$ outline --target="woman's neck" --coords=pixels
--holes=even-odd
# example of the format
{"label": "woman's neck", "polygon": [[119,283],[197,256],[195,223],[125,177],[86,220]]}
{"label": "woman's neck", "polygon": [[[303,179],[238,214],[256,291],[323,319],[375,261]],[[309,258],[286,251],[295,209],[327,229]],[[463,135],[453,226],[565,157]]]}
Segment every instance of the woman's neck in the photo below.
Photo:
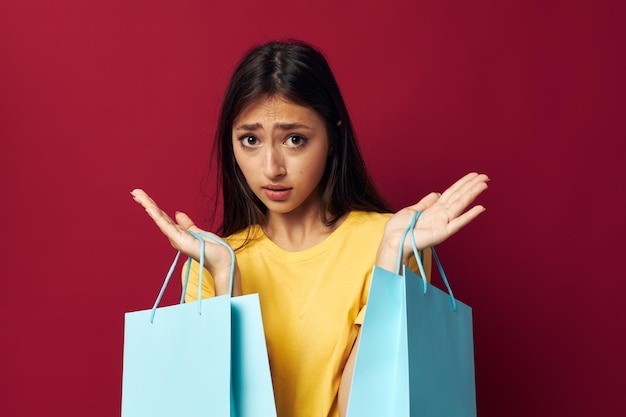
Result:
{"label": "woman's neck", "polygon": [[269,213],[267,222],[263,229],[266,236],[274,243],[286,251],[294,252],[308,249],[324,241],[346,218],[347,214],[343,216],[329,226],[323,223],[320,215],[319,210],[308,210],[304,212],[276,213]]}

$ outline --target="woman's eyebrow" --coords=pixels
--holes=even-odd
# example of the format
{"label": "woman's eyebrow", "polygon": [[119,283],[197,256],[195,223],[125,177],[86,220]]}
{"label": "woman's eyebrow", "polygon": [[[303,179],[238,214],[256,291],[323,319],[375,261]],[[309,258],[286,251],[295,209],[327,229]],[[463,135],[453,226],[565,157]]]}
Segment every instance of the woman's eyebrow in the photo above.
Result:
{"label": "woman's eyebrow", "polygon": [[[312,128],[305,124],[299,123],[276,123],[275,127],[282,130],[305,129],[311,130]],[[253,123],[251,124],[244,124],[240,125],[235,128],[237,130],[254,131],[263,127],[261,123]]]}
{"label": "woman's eyebrow", "polygon": [[253,131],[258,129],[262,127],[263,126],[259,123],[255,123],[253,124],[243,124],[241,125],[236,127],[236,130],[240,130]]}
{"label": "woman's eyebrow", "polygon": [[279,123],[274,126],[282,130],[305,129],[312,130],[310,129],[312,128],[307,125],[299,123]]}

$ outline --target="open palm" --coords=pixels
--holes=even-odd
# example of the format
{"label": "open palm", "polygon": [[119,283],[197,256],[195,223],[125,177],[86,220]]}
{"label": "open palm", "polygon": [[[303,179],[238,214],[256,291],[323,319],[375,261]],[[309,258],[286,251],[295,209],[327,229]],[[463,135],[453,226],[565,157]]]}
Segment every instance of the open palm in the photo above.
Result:
{"label": "open palm", "polygon": [[[424,249],[439,244],[457,232],[463,227],[469,223],[486,209],[481,205],[477,205],[467,210],[479,194],[486,190],[489,179],[485,174],[470,173],[460,179],[442,193],[431,193],[418,202],[399,211],[387,222],[381,247],[390,248],[397,254],[403,232],[410,223],[412,218],[416,212],[422,211],[413,231],[417,248]],[[406,261],[412,252],[410,240],[406,239],[402,246],[403,260]]]}
{"label": "open palm", "polygon": [[[172,246],[176,249],[198,261],[200,260],[201,248],[200,241],[191,235],[189,231],[196,233],[205,233],[217,237],[213,234],[198,228],[186,214],[177,211],[174,220],[165,213],[147,193],[140,189],[135,189],[131,193],[135,201],[143,207],[161,231],[169,240]],[[229,286],[228,273],[232,260],[228,249],[208,238],[203,237],[205,244],[205,266],[215,280],[216,292],[220,293]]]}

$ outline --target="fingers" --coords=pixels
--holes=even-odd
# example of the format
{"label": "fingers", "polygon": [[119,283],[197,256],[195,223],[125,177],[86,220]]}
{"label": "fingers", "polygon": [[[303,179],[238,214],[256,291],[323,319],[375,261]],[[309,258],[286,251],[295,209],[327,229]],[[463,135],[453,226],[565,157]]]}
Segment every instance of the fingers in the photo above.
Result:
{"label": "fingers", "polygon": [[487,176],[483,174],[480,174],[473,172],[467,174],[458,180],[443,193],[442,196],[445,199],[462,189],[468,185],[478,180],[487,179]]}
{"label": "fingers", "polygon": [[457,233],[459,230],[471,222],[482,213],[486,210],[482,205],[476,205],[466,212],[451,220],[448,224],[448,231],[450,235]]}
{"label": "fingers", "polygon": [[186,230],[189,230],[193,228],[196,229],[194,222],[189,218],[189,216],[182,212],[176,212],[175,217],[176,221],[180,226]]}
{"label": "fingers", "polygon": [[146,193],[141,189],[134,189],[131,193],[135,201],[141,205],[146,211],[150,216],[154,220],[163,215],[170,223],[174,223],[165,212],[161,210],[153,199]]}
{"label": "fingers", "polygon": [[[134,189],[131,193],[135,201],[143,207],[154,222],[161,231],[170,241],[175,248],[179,249],[182,247],[181,243],[189,239],[186,233],[187,227],[182,226],[173,221],[164,211],[160,209],[154,200],[146,193],[140,189]],[[182,213],[179,213],[185,222],[185,226],[189,225],[193,226],[193,222],[188,217]]]}
{"label": "fingers", "polygon": [[482,192],[488,188],[487,182],[490,180],[485,174],[470,173],[465,176],[456,182],[442,194],[438,202],[448,208],[450,217],[454,218],[460,215]]}
{"label": "fingers", "polygon": [[131,191],[131,195],[132,195],[134,200],[141,205],[146,209],[151,208],[149,207],[154,207],[158,208],[158,207],[154,201],[149,197],[147,193],[141,189],[135,189]]}
{"label": "fingers", "polygon": [[433,192],[423,198],[417,203],[411,206],[410,207],[416,211],[423,211],[425,210],[432,205],[437,202],[441,195],[441,194]]}
{"label": "fingers", "polygon": [[434,192],[429,194],[417,203],[409,207],[417,211],[423,211],[430,207],[436,203],[445,206],[449,210],[452,217],[460,215],[476,198],[480,194],[488,188],[487,183],[489,180],[488,175],[475,173],[469,173],[457,181],[442,193],[443,194]]}
{"label": "fingers", "polygon": [[165,217],[170,223],[174,223],[173,222],[166,213],[161,210],[158,206],[155,201],[150,198],[147,193],[140,189],[134,189],[131,193],[135,201],[141,205],[155,222],[158,217]]}
{"label": "fingers", "polygon": [[441,202],[444,203],[458,199],[461,195],[465,194],[469,191],[471,191],[478,186],[479,188],[487,183],[489,179],[486,174],[469,173],[457,181],[445,191],[441,196]]}

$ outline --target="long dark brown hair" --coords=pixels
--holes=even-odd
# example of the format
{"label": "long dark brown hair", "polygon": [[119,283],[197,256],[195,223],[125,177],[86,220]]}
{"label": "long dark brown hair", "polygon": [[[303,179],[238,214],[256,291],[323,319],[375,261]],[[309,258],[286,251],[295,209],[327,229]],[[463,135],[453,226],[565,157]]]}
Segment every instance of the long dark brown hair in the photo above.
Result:
{"label": "long dark brown hair", "polygon": [[349,115],[337,83],[325,58],[316,48],[301,41],[289,40],[267,43],[253,48],[242,58],[233,74],[226,91],[222,106],[214,144],[214,154],[217,158],[218,168],[217,173],[223,199],[223,220],[218,232],[223,236],[227,236],[253,225],[262,225],[266,222],[267,208],[254,194],[237,164],[233,153],[232,130],[234,121],[246,106],[260,97],[281,96],[293,103],[313,109],[325,121],[331,152],[322,178],[319,185],[321,219],[328,227],[349,211],[356,210],[380,212],[391,212],[390,208],[375,188],[363,161]]}

